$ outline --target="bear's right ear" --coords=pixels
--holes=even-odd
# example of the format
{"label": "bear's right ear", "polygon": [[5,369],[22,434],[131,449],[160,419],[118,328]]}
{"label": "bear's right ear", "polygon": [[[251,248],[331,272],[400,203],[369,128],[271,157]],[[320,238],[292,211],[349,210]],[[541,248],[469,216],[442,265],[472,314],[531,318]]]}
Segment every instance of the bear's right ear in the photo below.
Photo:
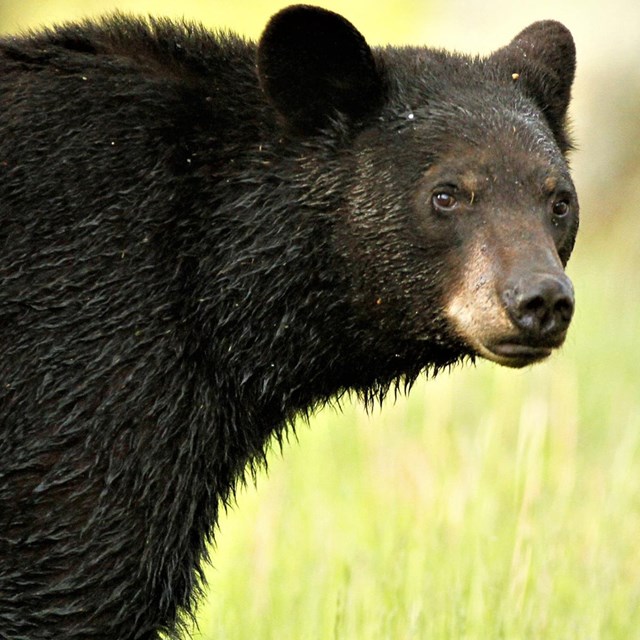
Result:
{"label": "bear's right ear", "polygon": [[317,132],[340,112],[354,122],[364,118],[380,104],[382,92],[380,77],[370,48],[361,34],[346,19],[335,13],[316,7],[300,5],[287,8],[276,14],[269,22],[259,42],[257,60],[260,83],[266,96],[283,118],[288,129],[294,132],[306,134]]}
{"label": "bear's right ear", "polygon": [[517,35],[510,44],[494,53],[491,57],[500,63],[523,88],[539,106],[544,114],[561,146],[568,146],[565,136],[564,127],[571,94],[571,89],[576,69],[576,49],[571,33],[563,24],[552,20],[534,22]]}

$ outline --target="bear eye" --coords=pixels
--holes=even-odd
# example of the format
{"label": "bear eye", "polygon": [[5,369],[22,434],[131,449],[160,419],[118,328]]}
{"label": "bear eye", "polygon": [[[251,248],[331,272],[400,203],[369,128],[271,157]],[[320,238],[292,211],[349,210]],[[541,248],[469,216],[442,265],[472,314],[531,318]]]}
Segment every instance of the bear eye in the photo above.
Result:
{"label": "bear eye", "polygon": [[569,213],[571,206],[570,198],[568,196],[564,196],[559,198],[553,202],[552,209],[554,216],[559,217],[565,217]]}
{"label": "bear eye", "polygon": [[431,200],[433,206],[437,211],[448,212],[454,209],[458,203],[456,196],[447,191],[442,191],[433,194]]}

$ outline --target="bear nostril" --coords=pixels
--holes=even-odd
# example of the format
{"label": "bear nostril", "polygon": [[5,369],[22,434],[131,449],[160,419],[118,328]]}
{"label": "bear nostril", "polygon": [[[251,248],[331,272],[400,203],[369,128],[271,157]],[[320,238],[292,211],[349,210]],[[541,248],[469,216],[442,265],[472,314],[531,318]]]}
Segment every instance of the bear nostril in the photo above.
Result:
{"label": "bear nostril", "polygon": [[522,316],[534,316],[541,320],[542,320],[548,311],[546,301],[542,295],[534,295],[531,299],[522,301]]}
{"label": "bear nostril", "polygon": [[573,300],[567,297],[557,300],[554,307],[554,313],[558,315],[564,322],[569,323],[573,315],[574,309],[574,305]]}

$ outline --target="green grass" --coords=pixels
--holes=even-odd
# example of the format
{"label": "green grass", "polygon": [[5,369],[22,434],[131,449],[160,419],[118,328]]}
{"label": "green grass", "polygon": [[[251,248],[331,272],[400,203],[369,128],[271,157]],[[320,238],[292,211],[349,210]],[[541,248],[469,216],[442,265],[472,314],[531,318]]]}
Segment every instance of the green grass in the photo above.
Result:
{"label": "green grass", "polygon": [[578,254],[570,270],[578,291],[578,312],[566,347],[548,363],[522,371],[509,371],[484,362],[418,383],[409,396],[368,414],[354,402],[339,412],[329,409],[298,427],[298,440],[271,455],[268,474],[239,494],[238,505],[223,518],[209,578],[209,600],[201,605],[197,638],[222,640],[353,639],[527,639],[579,640],[640,638],[640,404],[637,368],[640,289],[632,276],[638,265],[631,260],[633,246],[616,237],[614,259],[591,259],[595,246]]}

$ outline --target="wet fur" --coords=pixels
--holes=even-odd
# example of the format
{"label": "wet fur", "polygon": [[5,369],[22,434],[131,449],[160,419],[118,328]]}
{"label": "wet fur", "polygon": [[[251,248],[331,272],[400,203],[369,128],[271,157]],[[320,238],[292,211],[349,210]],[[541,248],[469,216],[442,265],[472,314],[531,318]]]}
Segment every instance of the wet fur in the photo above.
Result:
{"label": "wet fur", "polygon": [[[406,113],[419,110],[423,94],[454,95],[456,74],[492,85],[479,93],[518,92],[498,65],[426,50],[380,49],[373,52],[382,106],[375,112],[317,114],[287,125],[265,97],[256,74],[256,45],[229,34],[210,33],[198,27],[117,16],[99,23],[85,23],[0,41],[0,634],[3,638],[144,639],[179,635],[179,613],[193,611],[219,508],[230,501],[235,485],[262,462],[269,439],[281,439],[295,418],[352,389],[367,399],[382,398],[391,385],[408,385],[422,370],[434,371],[473,354],[449,327],[441,306],[447,237],[417,247],[404,213],[430,149],[407,147],[399,132],[412,126]],[[366,149],[367,136],[380,140],[378,148],[397,153],[391,167]],[[421,263],[408,296],[396,269],[409,270]],[[553,116],[559,145],[566,149],[563,113]],[[378,198],[391,198],[381,228]],[[536,104],[523,92],[519,101],[534,110]]]}

